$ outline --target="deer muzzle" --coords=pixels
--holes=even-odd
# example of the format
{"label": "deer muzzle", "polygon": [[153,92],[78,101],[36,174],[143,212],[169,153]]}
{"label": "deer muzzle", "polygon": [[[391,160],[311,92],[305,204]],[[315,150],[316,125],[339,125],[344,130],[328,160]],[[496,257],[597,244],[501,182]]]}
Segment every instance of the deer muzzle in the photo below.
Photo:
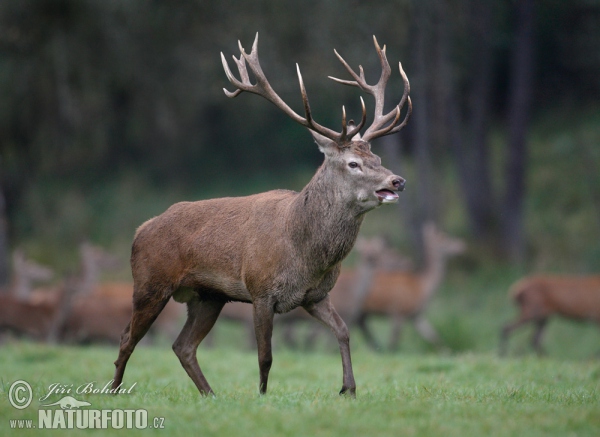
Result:
{"label": "deer muzzle", "polygon": [[406,181],[401,177],[397,176],[393,176],[390,181],[390,187],[377,190],[375,194],[376,194],[380,203],[384,204],[397,202],[399,198],[397,191],[404,191]]}

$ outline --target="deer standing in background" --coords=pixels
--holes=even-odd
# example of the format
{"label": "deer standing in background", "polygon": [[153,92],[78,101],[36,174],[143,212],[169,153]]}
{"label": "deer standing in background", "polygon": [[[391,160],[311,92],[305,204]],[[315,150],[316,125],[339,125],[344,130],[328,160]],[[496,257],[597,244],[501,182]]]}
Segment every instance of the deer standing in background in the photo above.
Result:
{"label": "deer standing in background", "polygon": [[[127,324],[131,317],[132,307],[133,283],[107,282],[94,285],[91,293],[87,295],[76,294],[73,299],[72,307],[62,327],[60,336],[62,340],[76,343],[101,342],[119,345],[123,326]],[[165,334],[168,338],[175,339],[178,332],[183,324],[182,320],[185,312],[185,307],[171,300],[157,319],[151,330],[152,337],[156,336],[159,332]]]}
{"label": "deer standing in background", "polygon": [[11,284],[0,295],[0,329],[8,330],[18,334],[24,334],[36,339],[41,339],[52,322],[53,307],[32,305],[27,300],[35,282],[49,281],[53,276],[53,271],[49,268],[38,264],[26,258],[21,250],[16,250],[13,254],[12,277]]}
{"label": "deer standing in background", "polygon": [[[70,275],[73,286],[77,288],[76,295],[87,295],[91,294],[94,288],[99,281],[102,272],[118,268],[120,264],[119,260],[113,255],[107,252],[103,249],[88,242],[84,242],[79,245],[80,264],[77,273]],[[27,299],[33,303],[44,302],[55,303],[60,294],[62,284],[54,287],[40,287],[33,290],[27,294]]]}
{"label": "deer standing in background", "polygon": [[500,351],[501,356],[505,354],[509,337],[516,329],[530,323],[534,324],[534,332],[530,343],[537,354],[542,354],[541,338],[550,316],[556,315],[579,321],[590,321],[600,324],[600,276],[564,276],[536,275],[524,278],[512,285],[509,291],[509,296],[519,308],[520,312],[516,320],[504,326],[501,332]]}
{"label": "deer standing in background", "polygon": [[47,267],[36,263],[26,257],[21,249],[16,249],[13,253],[12,276],[10,285],[4,289],[2,294],[10,295],[17,299],[22,300],[28,298],[33,288],[34,282],[45,282],[51,280],[54,274],[53,270]]}
{"label": "deer standing in background", "polygon": [[[96,342],[119,343],[123,325],[129,321],[132,311],[133,284],[126,282],[116,282],[100,283],[100,277],[103,272],[114,270],[121,266],[121,262],[112,254],[100,247],[85,242],[80,245],[80,268],[78,273],[68,278],[70,293],[67,300],[63,298],[65,284],[50,288],[36,289],[30,296],[31,303],[43,303],[47,306],[56,306],[53,321],[48,333],[48,341],[54,342],[59,341],[82,343]],[[173,330],[176,326],[180,328],[178,323],[182,316],[181,306],[171,302],[157,321],[156,328],[174,337]]]}
{"label": "deer standing in background", "polygon": [[[258,33],[249,55],[240,44],[240,59],[234,58],[242,81],[233,76],[223,54],[222,61],[228,79],[237,89],[233,92],[225,91],[227,96],[234,97],[245,91],[263,96],[297,122],[309,129],[325,157],[323,164],[301,192],[277,190],[249,196],[177,203],[162,214],[142,224],[136,232],[132,247],[131,264],[134,281],[133,316],[123,332],[112,388],[121,384],[127,362],[137,344],[145,334],[171,297],[188,305],[188,318],[173,348],[183,367],[203,395],[214,393],[198,365],[196,351],[200,343],[211,329],[225,303],[231,301],[252,302],[260,375],[259,391],[266,394],[268,377],[272,362],[271,338],[275,313],[284,313],[300,306],[333,330],[339,343],[343,369],[343,385],[340,393],[355,395],[355,382],[351,364],[348,329],[329,301],[328,293],[337,280],[342,261],[352,249],[365,214],[376,207],[398,201],[397,191],[404,190],[405,180],[381,166],[380,158],[371,152],[370,140],[396,132],[404,127],[410,114],[409,83],[400,65],[400,71],[405,83],[404,95],[397,106],[387,114],[383,113],[385,88],[391,72],[385,53],[374,40],[382,69],[381,77],[377,85],[367,85],[361,68],[359,76],[337,55],[355,81],[333,80],[357,87],[375,97],[375,119],[362,138],[358,135],[366,120],[366,109],[362,101],[362,119],[358,125],[348,121],[343,110],[341,132],[336,132],[313,121],[306,91],[298,68],[298,75],[305,116],[297,115],[272,89],[259,64],[257,49]],[[401,109],[406,101],[409,109],[401,123]],[[258,83],[251,84],[247,65]]]}
{"label": "deer standing in background", "polygon": [[411,320],[421,337],[430,343],[437,345],[441,344],[439,335],[425,317],[424,313],[429,303],[439,287],[445,275],[446,265],[448,257],[462,253],[466,247],[463,241],[449,236],[438,230],[433,223],[428,223],[423,226],[423,237],[425,257],[425,266],[423,271],[416,273],[401,271],[377,271],[371,284],[362,309],[357,321],[369,345],[374,348],[379,348],[378,343],[368,327],[367,322],[368,316],[376,314],[389,316],[392,320],[392,330],[389,346],[389,350],[397,350],[402,327],[405,320]]}

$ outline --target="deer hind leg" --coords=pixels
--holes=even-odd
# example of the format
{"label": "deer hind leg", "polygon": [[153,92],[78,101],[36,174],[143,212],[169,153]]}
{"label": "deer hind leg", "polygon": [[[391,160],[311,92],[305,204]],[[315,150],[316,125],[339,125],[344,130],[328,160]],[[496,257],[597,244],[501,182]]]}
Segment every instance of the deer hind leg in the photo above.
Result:
{"label": "deer hind leg", "polygon": [[441,339],[438,333],[435,329],[425,317],[419,314],[414,320],[414,324],[415,328],[421,337],[428,342],[434,346],[438,346],[442,345]]}
{"label": "deer hind leg", "polygon": [[112,388],[116,388],[121,384],[126,365],[137,344],[142,339],[165,306],[170,298],[169,293],[163,293],[155,290],[147,289],[142,290],[137,288],[134,290],[133,305],[133,311],[131,319],[121,335],[119,354],[117,359],[114,363],[116,367]]}
{"label": "deer hind leg", "polygon": [[367,343],[370,348],[376,351],[381,349],[379,344],[369,327],[367,323],[367,319],[368,315],[367,313],[360,313],[356,319],[356,322],[362,333]]}
{"label": "deer hind leg", "polygon": [[182,366],[194,383],[202,395],[215,394],[203,374],[199,366],[196,355],[197,349],[202,340],[205,338],[214,325],[225,303],[224,301],[216,300],[201,301],[194,299],[188,302],[188,317],[184,326],[181,332],[173,345],[173,350],[179,359]]}
{"label": "deer hind leg", "polygon": [[392,353],[398,350],[401,334],[405,319],[402,315],[396,314],[392,316],[392,329],[390,337],[389,345],[389,349]]}
{"label": "deer hind leg", "polygon": [[343,371],[343,385],[339,395],[348,393],[351,397],[355,397],[356,390],[356,386],[353,374],[350,351],[349,340],[349,332],[345,323],[335,310],[330,300],[328,294],[324,299],[317,303],[303,307],[314,317],[332,330],[337,338],[341,354]]}

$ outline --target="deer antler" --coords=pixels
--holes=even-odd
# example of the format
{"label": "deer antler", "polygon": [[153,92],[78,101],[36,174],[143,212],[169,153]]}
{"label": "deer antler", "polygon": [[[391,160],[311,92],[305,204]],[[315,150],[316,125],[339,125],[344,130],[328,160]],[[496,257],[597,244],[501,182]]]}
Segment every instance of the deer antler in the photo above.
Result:
{"label": "deer antler", "polygon": [[[233,93],[224,88],[225,94],[232,99],[245,91],[259,95],[265,98],[280,109],[296,122],[332,140],[341,145],[352,139],[364,126],[366,119],[366,110],[364,102],[361,96],[362,112],[362,120],[357,126],[346,122],[345,108],[342,106],[342,131],[338,133],[319,124],[313,119],[306,91],[298,63],[297,71],[305,113],[305,117],[300,116],[294,111],[278,96],[270,85],[263,72],[258,59],[257,47],[258,41],[258,34],[257,32],[250,54],[247,54],[239,41],[238,42],[241,54],[238,60],[234,55],[233,57],[239,71],[241,81],[233,76],[223,53],[221,55],[223,66],[228,79],[237,89]],[[256,84],[251,83],[247,69],[246,62],[257,80]]]}
{"label": "deer antler", "polygon": [[[367,130],[363,136],[362,139],[368,142],[373,139],[400,131],[406,124],[412,112],[412,103],[409,96],[410,86],[408,79],[402,67],[401,63],[399,63],[399,70],[404,82],[404,93],[398,105],[391,111],[384,115],[383,113],[385,88],[391,74],[391,68],[386,56],[386,45],[381,49],[377,41],[375,36],[373,36],[374,44],[378,54],[381,63],[382,71],[381,76],[377,84],[373,85],[367,84],[362,66],[359,66],[360,74],[357,74],[338,53],[334,50],[336,55],[350,74],[354,79],[354,81],[339,79],[329,76],[329,78],[344,85],[355,86],[375,97],[375,114],[373,123]],[[404,105],[408,100],[408,109],[403,121],[399,125],[398,123],[401,117],[401,111]]]}

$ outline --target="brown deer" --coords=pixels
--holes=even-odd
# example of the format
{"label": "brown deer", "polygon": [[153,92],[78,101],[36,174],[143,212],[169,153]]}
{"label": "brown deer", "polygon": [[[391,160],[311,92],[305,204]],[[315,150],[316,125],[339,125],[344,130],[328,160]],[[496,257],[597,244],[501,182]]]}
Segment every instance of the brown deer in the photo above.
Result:
{"label": "brown deer", "polygon": [[[90,295],[100,280],[100,276],[104,271],[116,269],[120,266],[120,261],[113,255],[101,248],[86,241],[79,245],[80,264],[77,272],[69,276],[74,287],[77,287],[76,295]],[[39,287],[26,294],[27,300],[34,304],[40,302],[55,303],[60,295],[62,284],[52,287]]]}
{"label": "brown deer", "polygon": [[[126,282],[100,282],[100,277],[103,272],[110,271],[120,267],[120,261],[112,254],[100,247],[84,242],[79,246],[80,258],[79,272],[70,278],[70,286],[72,290],[67,299],[63,299],[64,284],[49,288],[37,289],[31,293],[30,303],[44,303],[43,307],[57,306],[52,311],[54,319],[48,334],[48,340],[52,342],[59,341],[82,343],[96,342],[119,343],[123,325],[129,321],[132,311],[133,284]],[[171,302],[159,317],[153,335],[157,330],[165,332],[174,338],[173,330],[182,326],[178,323],[182,316],[181,306]]]}
{"label": "brown deer", "polygon": [[[359,76],[337,55],[355,81],[333,80],[357,87],[375,97],[375,119],[362,138],[358,135],[366,120],[366,110],[363,102],[362,119],[358,125],[348,121],[343,110],[341,132],[336,132],[317,123],[312,117],[307,95],[298,67],[298,75],[305,116],[297,115],[272,89],[259,63],[257,49],[258,33],[248,55],[240,44],[240,59],[234,58],[242,81],[235,79],[222,53],[223,67],[229,80],[237,89],[233,92],[225,91],[227,96],[234,97],[245,91],[263,96],[297,122],[309,129],[325,157],[324,162],[301,192],[277,190],[249,196],[177,203],[162,214],[142,224],[136,232],[132,247],[131,264],[134,281],[133,316],[123,333],[112,387],[121,385],[127,361],[134,349],[171,297],[188,305],[188,318],[172,349],[202,395],[214,394],[197,363],[196,349],[213,326],[226,301],[252,302],[260,375],[259,391],[266,394],[268,376],[272,361],[271,339],[274,314],[287,312],[300,306],[332,329],[337,337],[342,358],[343,382],[341,392],[355,396],[355,382],[352,370],[347,327],[331,305],[328,294],[339,274],[341,263],[353,246],[366,213],[379,205],[397,202],[397,192],[404,189],[405,180],[381,166],[380,158],[371,152],[370,140],[396,132],[404,127],[410,114],[409,84],[401,65],[400,70],[405,86],[404,94],[397,106],[387,114],[383,113],[385,88],[391,72],[384,50],[374,41],[383,71],[377,85],[367,85],[362,69]],[[401,123],[401,107],[408,101],[408,111]],[[255,78],[256,84],[251,83],[247,65]]]}
{"label": "brown deer", "polygon": [[16,249],[13,253],[12,274],[11,283],[3,291],[4,294],[8,294],[20,300],[28,299],[33,287],[34,282],[45,282],[51,280],[54,274],[53,270],[45,266],[43,266],[27,258],[21,249]]}
{"label": "brown deer", "polygon": [[[119,344],[123,326],[127,324],[131,317],[132,307],[133,283],[106,282],[96,284],[90,294],[76,294],[73,298],[72,306],[62,325],[60,337],[63,341],[82,343],[99,342],[114,344]],[[184,307],[171,300],[157,319],[150,333],[154,339],[159,333],[164,334],[169,338],[175,339],[183,323]]]}
{"label": "brown deer", "polygon": [[437,345],[441,344],[440,338],[437,332],[424,316],[424,312],[445,276],[446,262],[449,256],[463,253],[466,247],[463,241],[449,236],[438,230],[433,223],[428,223],[423,226],[423,237],[425,256],[425,265],[424,270],[418,273],[402,271],[389,271],[380,270],[375,273],[374,280],[370,285],[362,310],[357,322],[370,346],[375,349],[380,348],[366,322],[369,315],[376,314],[385,315],[391,318],[393,323],[389,346],[389,350],[397,350],[403,323],[407,319],[411,321],[422,338],[431,343]]}
{"label": "brown deer", "polygon": [[18,249],[13,253],[12,278],[11,283],[4,292],[0,294],[0,328],[21,335],[27,335],[36,339],[41,339],[52,322],[53,307],[32,305],[27,301],[34,282],[49,281],[55,273],[49,268],[38,264],[26,258],[22,250]]}
{"label": "brown deer", "polygon": [[550,317],[556,315],[579,321],[590,321],[600,324],[600,276],[564,276],[536,275],[523,278],[512,285],[509,291],[510,298],[519,308],[520,312],[516,320],[504,326],[501,331],[501,337],[499,350],[501,355],[505,355],[509,337],[516,329],[530,323],[535,326],[531,344],[536,353],[542,354],[543,350],[541,345],[542,335]]}

